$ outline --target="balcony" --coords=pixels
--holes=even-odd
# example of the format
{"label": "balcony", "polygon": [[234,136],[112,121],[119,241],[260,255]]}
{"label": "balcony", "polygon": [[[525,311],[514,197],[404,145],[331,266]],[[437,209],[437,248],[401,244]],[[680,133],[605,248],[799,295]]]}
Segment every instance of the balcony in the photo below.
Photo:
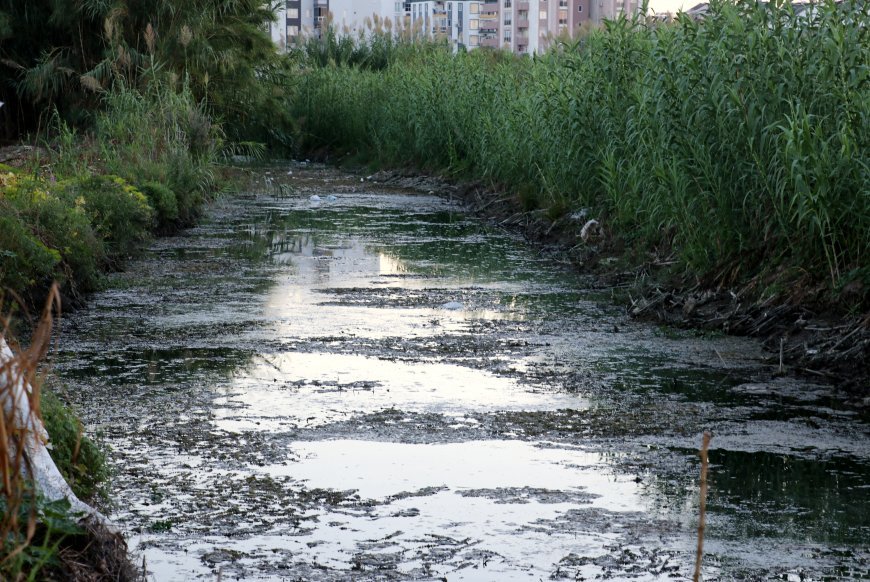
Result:
{"label": "balcony", "polygon": [[499,2],[487,2],[482,4],[481,8],[481,12],[494,13],[498,13],[499,9]]}
{"label": "balcony", "polygon": [[480,46],[485,47],[498,48],[499,46],[498,39],[494,37],[492,38],[480,38]]}
{"label": "balcony", "polygon": [[517,28],[519,29],[528,28],[529,26],[529,22],[528,18],[518,18],[516,22]]}
{"label": "balcony", "polygon": [[528,11],[529,9],[529,2],[527,1],[522,1],[517,4],[517,10],[524,10]]}

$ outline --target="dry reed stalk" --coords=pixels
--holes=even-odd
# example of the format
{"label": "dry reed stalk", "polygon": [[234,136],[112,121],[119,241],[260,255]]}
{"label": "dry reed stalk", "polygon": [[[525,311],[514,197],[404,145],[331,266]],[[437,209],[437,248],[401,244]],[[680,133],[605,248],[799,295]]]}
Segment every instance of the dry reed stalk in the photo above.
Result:
{"label": "dry reed stalk", "polygon": [[[0,475],[2,479],[2,494],[5,501],[4,513],[0,522],[0,544],[16,539],[15,533],[19,531],[19,511],[28,491],[27,482],[33,475],[33,467],[27,456],[27,443],[34,439],[46,442],[47,436],[41,422],[39,384],[33,382],[39,363],[49,351],[53,321],[53,310],[60,312],[60,295],[56,283],[51,289],[41,318],[32,336],[30,347],[13,354],[7,346],[10,318],[4,315],[0,321],[0,346],[3,350],[0,363],[0,402],[2,409],[0,416]],[[30,544],[36,529],[37,508],[35,503],[31,503],[24,539],[13,548],[4,548],[6,554],[0,563],[6,562],[24,550]]]}
{"label": "dry reed stalk", "polygon": [[703,435],[702,445],[699,452],[701,459],[700,488],[699,517],[698,533],[695,568],[693,578],[693,582],[699,582],[701,571],[701,565],[703,553],[703,545],[706,515],[707,480],[708,464],[708,450],[712,435],[709,431],[705,431]]}

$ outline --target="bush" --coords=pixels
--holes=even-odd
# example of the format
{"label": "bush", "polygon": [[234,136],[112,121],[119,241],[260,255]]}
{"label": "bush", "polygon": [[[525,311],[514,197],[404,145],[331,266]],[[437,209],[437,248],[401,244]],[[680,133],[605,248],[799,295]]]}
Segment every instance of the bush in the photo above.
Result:
{"label": "bush", "polygon": [[156,224],[159,229],[164,230],[176,221],[179,216],[178,202],[175,194],[171,189],[164,185],[156,182],[146,182],[139,187],[140,191],[146,196],[155,212]]}
{"label": "bush", "polygon": [[0,198],[0,288],[7,288],[20,291],[30,287],[47,285],[61,260],[60,254],[57,250],[48,248],[34,235],[12,207],[4,200]]}
{"label": "bush", "polygon": [[137,251],[149,236],[153,213],[146,196],[118,176],[104,175],[94,175],[89,177],[73,179],[63,184],[62,191],[67,200],[85,212],[95,232],[104,242],[109,260],[115,265]]}
{"label": "bush", "polygon": [[[54,269],[53,278],[63,283],[72,295],[97,289],[101,278],[101,268],[107,258],[103,242],[95,232],[82,205],[78,205],[66,195],[62,186],[26,176],[7,175],[2,193],[2,204],[12,211],[6,218],[12,229],[4,236],[10,237],[10,247],[2,246],[4,254],[15,253],[12,245],[30,249],[29,253],[15,255],[17,274],[11,273],[7,276],[10,289],[25,294],[31,286],[43,283],[49,261]],[[27,244],[28,237],[34,244]]]}
{"label": "bush", "polygon": [[165,224],[164,219],[174,214],[172,220],[181,225],[191,224],[201,211],[201,206],[214,184],[213,170],[223,145],[223,137],[220,127],[212,123],[203,104],[196,102],[191,92],[183,87],[178,93],[157,82],[145,93],[119,86],[105,97],[106,110],[98,115],[94,131],[94,141],[99,144],[102,170],[120,176],[134,184],[161,185],[175,194],[175,212],[165,191],[158,196],[163,206],[157,209],[159,223]]}

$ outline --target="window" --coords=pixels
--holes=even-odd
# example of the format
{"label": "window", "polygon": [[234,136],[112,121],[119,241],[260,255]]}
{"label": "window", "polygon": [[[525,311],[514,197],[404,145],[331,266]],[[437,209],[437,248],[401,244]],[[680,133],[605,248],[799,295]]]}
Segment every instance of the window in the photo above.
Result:
{"label": "window", "polygon": [[506,30],[504,33],[503,40],[504,43],[510,44],[512,40],[512,35],[510,30]]}
{"label": "window", "polygon": [[478,19],[470,19],[469,24],[469,28],[473,30],[480,28],[479,27],[479,23]]}
{"label": "window", "polygon": [[568,0],[560,0],[559,3],[559,7],[566,8],[568,7]]}
{"label": "window", "polygon": [[542,20],[547,20],[547,11],[545,10],[541,10],[539,14],[539,19]]}
{"label": "window", "polygon": [[299,29],[298,31],[298,26],[293,25],[289,25],[288,27],[287,25],[287,34],[288,38],[294,37],[298,35]]}
{"label": "window", "polygon": [[504,8],[511,8],[512,6],[512,0],[504,0]]}
{"label": "window", "polygon": [[478,35],[470,35],[469,40],[469,45],[473,47],[478,45],[479,43],[479,39]]}
{"label": "window", "polygon": [[290,19],[298,19],[299,17],[299,9],[297,8],[292,8],[287,10],[287,18]]}
{"label": "window", "polygon": [[477,3],[471,3],[469,6],[469,12],[472,14],[478,14],[479,12],[479,4]]}
{"label": "window", "polygon": [[580,5],[578,7],[578,13],[582,13],[583,11],[583,7],[584,6]]}
{"label": "window", "polygon": [[509,14],[505,14],[504,21],[504,25],[506,25],[507,26],[512,24],[512,15],[508,13]]}

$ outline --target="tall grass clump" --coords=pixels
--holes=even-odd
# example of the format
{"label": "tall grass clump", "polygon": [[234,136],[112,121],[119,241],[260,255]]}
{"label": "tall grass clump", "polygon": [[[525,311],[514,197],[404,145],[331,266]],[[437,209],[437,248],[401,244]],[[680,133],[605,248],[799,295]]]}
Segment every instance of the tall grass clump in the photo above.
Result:
{"label": "tall grass clump", "polygon": [[482,179],[515,191],[520,205],[556,221],[580,210],[603,221],[609,232],[643,253],[654,250],[675,262],[678,275],[713,285],[747,284],[759,293],[802,294],[829,300],[848,288],[850,303],[866,305],[870,294],[870,34],[870,8],[863,2],[848,0],[838,4],[829,0],[797,15],[789,3],[712,2],[710,16],[699,22],[682,15],[670,24],[620,18],[532,59],[484,49],[453,55],[445,48],[398,51],[386,67],[370,68],[352,59],[307,59],[304,73],[293,88],[293,114],[299,121],[301,147],[358,151],[380,164],[418,166]]}

